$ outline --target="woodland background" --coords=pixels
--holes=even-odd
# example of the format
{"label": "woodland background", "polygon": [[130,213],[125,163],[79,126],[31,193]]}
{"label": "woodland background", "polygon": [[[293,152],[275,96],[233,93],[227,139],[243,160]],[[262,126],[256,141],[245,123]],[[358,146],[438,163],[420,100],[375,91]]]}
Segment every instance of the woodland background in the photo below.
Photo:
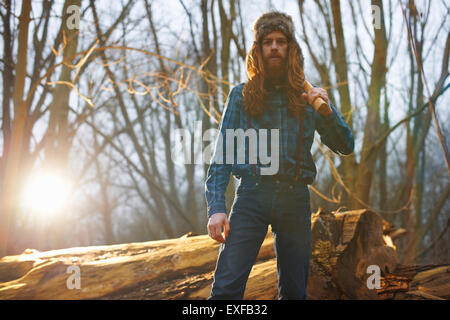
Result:
{"label": "woodland background", "polygon": [[[354,155],[338,157],[320,143],[318,133],[312,151],[318,171],[317,179],[311,187],[312,209],[340,210],[368,208],[408,233],[396,242],[401,263],[445,263],[450,261],[450,221],[448,148],[449,96],[450,5],[445,0],[401,1],[335,0],[263,1],[223,0],[11,1],[0,3],[1,130],[0,135],[0,256],[19,253],[28,248],[43,250],[71,247],[144,241],[173,238],[190,232],[206,234],[204,184],[207,164],[178,164],[172,160],[175,129],[184,128],[193,134],[195,121],[201,121],[203,132],[218,125],[226,98],[231,88],[246,79],[244,60],[253,40],[252,23],[264,10],[275,9],[286,12],[294,18],[297,38],[305,56],[305,74],[314,85],[324,87],[354,133],[356,145]],[[58,173],[72,183],[69,196],[62,206],[51,212],[36,212],[21,195],[30,175],[40,171]],[[81,8],[78,28],[70,28],[66,22],[74,17],[67,10],[72,4]],[[371,5],[379,8],[380,28],[376,27]],[[233,201],[233,183],[227,193],[228,205]]]}

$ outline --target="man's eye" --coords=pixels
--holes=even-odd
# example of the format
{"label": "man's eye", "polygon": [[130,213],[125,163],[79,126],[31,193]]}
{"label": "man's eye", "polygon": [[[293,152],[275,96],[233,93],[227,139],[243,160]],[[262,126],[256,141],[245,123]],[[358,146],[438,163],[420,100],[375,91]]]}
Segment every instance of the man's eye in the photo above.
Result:
{"label": "man's eye", "polygon": [[285,39],[276,39],[278,40],[263,40],[262,44],[265,46],[271,46],[273,42],[274,41],[278,44],[276,45],[283,46],[285,45],[289,42]]}

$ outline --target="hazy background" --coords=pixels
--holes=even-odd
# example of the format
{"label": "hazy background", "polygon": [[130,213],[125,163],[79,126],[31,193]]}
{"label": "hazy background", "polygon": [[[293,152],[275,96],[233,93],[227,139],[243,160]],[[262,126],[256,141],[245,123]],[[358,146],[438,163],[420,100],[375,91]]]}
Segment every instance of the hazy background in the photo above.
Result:
{"label": "hazy background", "polygon": [[[182,0],[80,1],[31,1],[31,7],[23,6],[22,0],[1,3],[0,77],[2,96],[0,147],[0,171],[2,199],[1,226],[9,254],[22,252],[26,248],[46,249],[152,240],[178,237],[188,232],[206,233],[204,186],[207,164],[178,165],[171,158],[175,129],[184,128],[193,134],[195,121],[201,121],[203,130],[217,127],[227,95],[232,87],[246,80],[244,59],[253,41],[252,24],[265,10],[276,9],[290,14],[294,19],[297,39],[305,56],[305,75],[315,85],[324,87],[351,127],[355,137],[356,147],[353,156],[340,158],[320,143],[318,133],[312,151],[319,172],[311,190],[313,212],[321,207],[327,210],[369,208],[408,233],[396,242],[403,263],[449,262],[449,175],[442,146],[427,103],[430,94],[440,126],[441,137],[448,149],[450,96],[448,91],[449,7],[445,0],[401,1],[416,45],[416,53],[409,46],[407,29],[399,1],[344,1],[308,0],[302,1]],[[76,17],[66,12],[71,4],[80,7],[78,28],[68,28],[67,21]],[[380,8],[381,27],[373,28],[372,4]],[[425,79],[420,75],[415,54],[423,67]],[[232,184],[226,201],[232,202]]]}

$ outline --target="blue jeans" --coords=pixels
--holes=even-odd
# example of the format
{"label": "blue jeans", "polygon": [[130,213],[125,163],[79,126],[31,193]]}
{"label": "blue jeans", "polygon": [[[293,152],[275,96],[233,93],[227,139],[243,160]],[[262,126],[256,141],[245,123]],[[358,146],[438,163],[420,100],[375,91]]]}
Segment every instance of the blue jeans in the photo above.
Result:
{"label": "blue jeans", "polygon": [[209,299],[243,299],[247,280],[262,243],[267,233],[268,225],[271,224],[274,237],[274,247],[277,259],[278,291],[279,299],[306,299],[306,288],[309,269],[311,234],[311,220],[310,197],[308,185],[304,184],[277,180],[267,176],[256,180],[250,177],[242,180],[236,192],[236,196],[229,215],[230,231],[225,243],[221,244],[211,291]]}

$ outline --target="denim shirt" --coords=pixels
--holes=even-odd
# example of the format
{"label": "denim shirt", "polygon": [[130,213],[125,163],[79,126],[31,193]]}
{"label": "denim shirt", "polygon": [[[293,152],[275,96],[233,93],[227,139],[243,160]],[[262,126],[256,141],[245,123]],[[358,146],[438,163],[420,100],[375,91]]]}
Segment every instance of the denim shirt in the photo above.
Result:
{"label": "denim shirt", "polygon": [[[215,149],[207,174],[205,185],[205,192],[208,218],[214,213],[221,212],[226,213],[225,196],[231,172],[238,180],[252,175],[252,170],[249,161],[248,152],[249,144],[246,138],[245,145],[245,164],[237,164],[242,162],[236,160],[238,154],[236,137],[234,145],[234,162],[226,161],[226,129],[248,129],[247,116],[243,109],[243,103],[242,90],[245,83],[241,83],[232,89],[227,99],[219,127],[223,142],[219,149],[218,139],[216,140]],[[306,106],[304,121],[302,149],[300,164],[299,180],[306,184],[312,184],[316,176],[317,170],[311,154],[311,149],[316,129],[320,135],[321,141],[338,155],[350,155],[354,150],[354,136],[342,116],[330,102],[333,112],[327,116],[322,116],[310,105]],[[299,118],[292,117],[287,108],[287,97],[280,88],[274,87],[269,92],[269,102],[261,117],[251,117],[250,122],[252,129],[268,129],[267,140],[271,141],[270,129],[279,129],[279,165],[278,174],[294,177],[298,151],[297,152],[300,126]],[[256,173],[261,175],[261,168],[269,165],[261,164],[257,156]]]}

